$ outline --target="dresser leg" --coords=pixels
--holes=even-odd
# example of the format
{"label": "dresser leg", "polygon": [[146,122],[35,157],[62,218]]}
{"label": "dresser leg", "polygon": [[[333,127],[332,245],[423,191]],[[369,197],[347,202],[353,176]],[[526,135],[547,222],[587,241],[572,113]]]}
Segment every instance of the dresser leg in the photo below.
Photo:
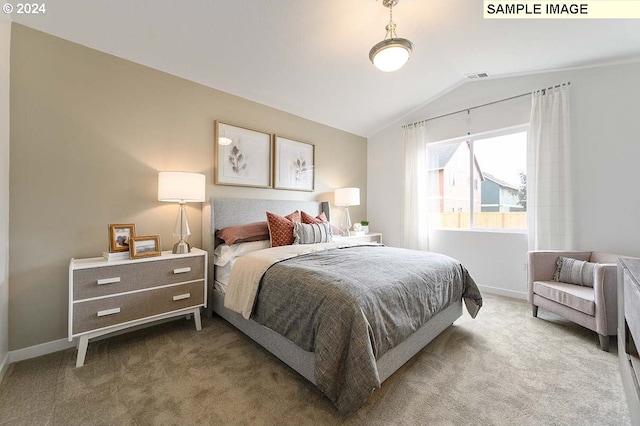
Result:
{"label": "dresser leg", "polygon": [[194,320],[197,332],[198,331],[200,331],[202,327],[201,324],[200,308],[196,308],[193,313],[194,317]]}
{"label": "dresser leg", "polygon": [[81,367],[84,363],[88,345],[88,335],[84,335],[79,338],[78,345],[78,352],[77,356],[76,367]]}

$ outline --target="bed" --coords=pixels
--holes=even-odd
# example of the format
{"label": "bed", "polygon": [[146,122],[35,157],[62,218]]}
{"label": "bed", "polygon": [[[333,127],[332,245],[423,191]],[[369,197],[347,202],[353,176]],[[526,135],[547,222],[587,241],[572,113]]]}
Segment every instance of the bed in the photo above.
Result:
{"label": "bed", "polygon": [[[351,413],[358,409],[375,389],[413,356],[462,315],[463,300],[473,318],[482,304],[481,295],[465,268],[454,259],[430,253],[383,247],[377,244],[355,244],[344,242],[260,249],[238,257],[229,289],[222,281],[230,279],[229,272],[214,264],[224,242],[216,237],[216,231],[235,225],[264,221],[267,210],[282,216],[296,210],[331,218],[328,202],[212,198],[203,210],[203,248],[209,252],[208,304],[204,315],[217,314],[254,340],[319,388],[342,413]],[[440,284],[423,283],[425,277],[403,278],[400,271],[413,268],[411,263],[441,264],[442,270],[429,271]],[[238,283],[253,275],[261,277],[255,279],[255,295],[244,310],[230,302],[237,299]],[[378,289],[386,286],[385,281],[402,284],[391,293],[406,292],[408,299],[389,303]],[[263,266],[264,274],[242,273],[257,260],[269,258],[273,265]],[[407,300],[423,300],[425,291],[434,293],[427,303],[415,303]],[[286,310],[301,303],[306,309],[296,312]],[[345,264],[352,272],[336,269],[337,264]],[[306,298],[319,293],[322,300],[314,301]],[[293,270],[305,275],[303,279],[294,277]],[[409,320],[406,311],[422,320]],[[397,268],[389,268],[384,259],[390,260]],[[370,292],[366,286],[376,287]],[[324,270],[321,265],[332,265]],[[370,257],[372,264],[365,266]]]}

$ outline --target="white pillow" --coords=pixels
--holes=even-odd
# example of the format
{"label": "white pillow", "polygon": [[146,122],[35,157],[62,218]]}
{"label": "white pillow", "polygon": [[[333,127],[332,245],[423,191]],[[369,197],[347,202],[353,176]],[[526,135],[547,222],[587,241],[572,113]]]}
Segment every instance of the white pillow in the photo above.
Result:
{"label": "white pillow", "polygon": [[223,266],[233,259],[248,253],[270,247],[270,240],[262,240],[260,241],[247,242],[234,244],[230,246],[226,244],[221,244],[214,250],[214,264],[218,266]]}

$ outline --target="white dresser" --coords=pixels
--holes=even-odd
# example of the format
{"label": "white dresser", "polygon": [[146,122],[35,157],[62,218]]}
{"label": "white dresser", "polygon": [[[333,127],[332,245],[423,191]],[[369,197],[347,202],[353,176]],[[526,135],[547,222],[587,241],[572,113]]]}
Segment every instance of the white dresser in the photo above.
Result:
{"label": "white dresser", "polygon": [[103,258],[71,259],[69,270],[69,306],[68,337],[69,341],[79,337],[76,367],[83,366],[89,339],[142,324],[180,315],[193,315],[196,329],[201,330],[200,307],[206,306],[207,252],[194,248],[189,254],[173,254],[169,251],[163,252],[161,256],[132,260],[108,261]]}
{"label": "white dresser", "polygon": [[619,364],[624,389],[629,409],[632,424],[636,425],[640,424],[640,356],[638,352],[640,345],[640,259],[634,258],[618,258],[618,348]]}

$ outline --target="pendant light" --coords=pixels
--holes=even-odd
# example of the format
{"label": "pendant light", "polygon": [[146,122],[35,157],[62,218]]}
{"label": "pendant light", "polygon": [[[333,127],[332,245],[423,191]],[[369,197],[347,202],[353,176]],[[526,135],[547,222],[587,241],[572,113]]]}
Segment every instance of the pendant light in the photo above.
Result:
{"label": "pendant light", "polygon": [[382,0],[383,6],[388,7],[390,12],[390,20],[386,27],[386,34],[384,40],[373,46],[369,53],[369,57],[372,63],[380,70],[386,72],[393,72],[403,67],[410,57],[413,49],[413,43],[406,39],[397,37],[396,32],[396,25],[392,19],[392,7],[397,4],[399,0]]}

